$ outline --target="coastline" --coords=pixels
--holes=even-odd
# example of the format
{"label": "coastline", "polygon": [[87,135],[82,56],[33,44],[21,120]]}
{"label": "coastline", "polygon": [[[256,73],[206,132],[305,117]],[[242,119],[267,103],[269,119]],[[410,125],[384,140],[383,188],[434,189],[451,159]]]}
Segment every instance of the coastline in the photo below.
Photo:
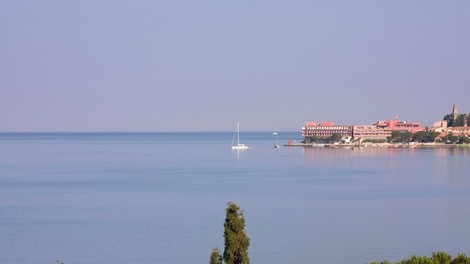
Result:
{"label": "coastline", "polygon": [[315,147],[336,148],[340,148],[369,147],[394,148],[469,148],[470,144],[457,144],[435,143],[418,143],[412,142],[410,143],[331,143],[327,144],[309,143],[298,143],[284,144],[284,147]]}

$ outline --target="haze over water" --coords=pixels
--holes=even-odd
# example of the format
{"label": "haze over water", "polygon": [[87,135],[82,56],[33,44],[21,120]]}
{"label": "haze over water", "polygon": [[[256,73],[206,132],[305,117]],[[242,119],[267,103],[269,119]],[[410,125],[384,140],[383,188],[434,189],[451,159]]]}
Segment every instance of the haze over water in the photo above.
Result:
{"label": "haze over water", "polygon": [[[385,259],[396,261],[414,254],[429,255],[434,251],[446,251],[455,256],[459,251],[470,255],[470,229],[467,224],[470,217],[470,150],[466,148],[413,149],[359,148],[351,149],[303,148],[273,148],[274,137],[269,133],[241,133],[241,141],[253,147],[248,151],[237,152],[230,149],[233,133],[0,133],[0,263],[54,263],[59,256],[68,264],[81,263],[207,263],[213,246],[223,250],[223,223],[227,201],[235,201],[245,212],[247,233],[251,239],[249,254],[252,263],[363,263]],[[299,139],[299,133],[279,133],[280,143],[285,144],[288,138]]]}

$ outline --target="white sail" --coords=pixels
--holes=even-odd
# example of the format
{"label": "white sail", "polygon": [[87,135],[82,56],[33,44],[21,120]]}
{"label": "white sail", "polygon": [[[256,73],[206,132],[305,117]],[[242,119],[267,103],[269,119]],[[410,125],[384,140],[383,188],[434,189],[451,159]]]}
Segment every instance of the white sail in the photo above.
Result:
{"label": "white sail", "polygon": [[[250,148],[247,145],[243,144],[240,143],[239,138],[239,123],[237,123],[237,126],[235,131],[234,136],[232,140],[232,149],[237,150],[242,150]],[[237,141],[236,144],[234,144],[235,139],[236,137]]]}

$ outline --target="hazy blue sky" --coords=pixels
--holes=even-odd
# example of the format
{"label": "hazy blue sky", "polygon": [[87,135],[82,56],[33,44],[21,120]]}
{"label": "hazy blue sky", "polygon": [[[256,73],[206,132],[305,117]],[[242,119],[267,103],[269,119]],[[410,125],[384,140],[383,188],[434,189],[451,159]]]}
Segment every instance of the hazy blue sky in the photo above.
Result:
{"label": "hazy blue sky", "polygon": [[279,1],[271,0],[238,1],[120,0],[40,1],[0,0],[0,131],[232,131],[239,120],[244,131],[299,130],[306,121],[332,121],[345,124],[369,124],[380,119],[390,119],[397,113],[400,119],[420,122],[428,126],[451,111],[454,102],[461,112],[470,112],[470,1],[371,1],[322,1],[304,0]]}

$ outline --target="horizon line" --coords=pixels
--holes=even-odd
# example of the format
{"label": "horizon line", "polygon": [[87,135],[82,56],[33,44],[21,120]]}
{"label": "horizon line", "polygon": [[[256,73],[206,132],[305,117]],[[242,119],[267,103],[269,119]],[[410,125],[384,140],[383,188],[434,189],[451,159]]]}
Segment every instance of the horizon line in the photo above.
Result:
{"label": "horizon line", "polygon": [[[0,131],[0,134],[15,133],[25,133],[23,134],[30,133],[233,133],[233,131],[214,131],[210,130],[212,131]],[[290,131],[286,130],[284,131],[276,130],[278,131],[264,130],[248,130],[241,133],[272,133],[274,132],[281,133],[285,132],[290,133],[296,133],[296,132],[300,133],[300,131]]]}

